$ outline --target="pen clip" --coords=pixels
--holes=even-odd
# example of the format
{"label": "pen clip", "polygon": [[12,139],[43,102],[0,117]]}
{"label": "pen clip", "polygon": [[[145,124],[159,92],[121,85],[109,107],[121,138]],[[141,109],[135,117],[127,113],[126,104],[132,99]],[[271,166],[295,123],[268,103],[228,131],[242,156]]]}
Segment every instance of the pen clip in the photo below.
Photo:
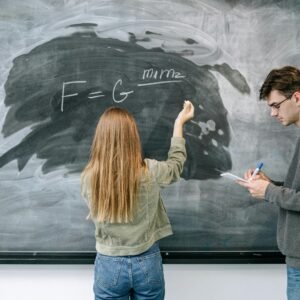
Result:
{"label": "pen clip", "polygon": [[257,168],[260,170],[262,168],[263,164],[263,162],[260,162]]}

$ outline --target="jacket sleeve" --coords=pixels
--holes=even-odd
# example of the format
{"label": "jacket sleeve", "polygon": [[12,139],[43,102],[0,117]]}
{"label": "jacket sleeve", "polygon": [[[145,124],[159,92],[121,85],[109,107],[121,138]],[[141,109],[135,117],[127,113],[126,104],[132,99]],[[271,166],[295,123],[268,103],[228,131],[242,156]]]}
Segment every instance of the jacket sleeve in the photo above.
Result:
{"label": "jacket sleeve", "polygon": [[[86,204],[90,211],[90,205],[91,193],[89,185],[89,181],[87,177],[86,176],[83,180],[83,182],[81,188],[81,196],[84,200]],[[85,219],[89,219],[91,215],[90,216],[90,212]]]}
{"label": "jacket sleeve", "polygon": [[158,183],[160,187],[164,187],[178,180],[183,170],[183,166],[186,159],[185,139],[180,137],[172,137],[171,141],[171,145],[168,153],[168,157],[166,161],[146,160],[148,165],[149,170],[156,179],[157,184]]}
{"label": "jacket sleeve", "polygon": [[298,192],[294,189],[278,186],[277,186],[273,184],[269,184],[266,191],[265,195],[265,199],[269,202],[277,204],[280,207],[286,210],[295,211],[300,212],[300,192]]}

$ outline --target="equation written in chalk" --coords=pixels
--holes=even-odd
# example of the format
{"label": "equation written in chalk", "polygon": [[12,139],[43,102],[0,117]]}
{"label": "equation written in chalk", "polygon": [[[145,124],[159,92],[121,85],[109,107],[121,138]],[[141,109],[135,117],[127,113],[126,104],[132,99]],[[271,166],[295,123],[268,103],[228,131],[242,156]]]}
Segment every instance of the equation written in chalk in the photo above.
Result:
{"label": "equation written in chalk", "polygon": [[[140,83],[137,83],[137,88],[154,85],[168,84],[182,82],[182,79],[186,77],[179,72],[172,69],[156,69],[151,68],[147,69],[144,69],[142,74]],[[115,103],[120,103],[126,100],[129,96],[129,95],[134,93],[134,90],[127,90],[124,88],[122,79],[118,79],[113,86],[111,93],[112,98]],[[63,82],[62,86],[61,107],[61,112],[65,111],[64,110],[64,106],[65,102],[71,100],[72,97],[76,97],[80,93],[68,93],[68,87],[72,86],[72,89],[74,89],[74,85],[80,85],[88,83],[84,80],[80,80],[78,81],[71,81]],[[87,97],[89,99],[93,99],[102,98],[109,95],[103,93],[100,89],[89,93]]]}

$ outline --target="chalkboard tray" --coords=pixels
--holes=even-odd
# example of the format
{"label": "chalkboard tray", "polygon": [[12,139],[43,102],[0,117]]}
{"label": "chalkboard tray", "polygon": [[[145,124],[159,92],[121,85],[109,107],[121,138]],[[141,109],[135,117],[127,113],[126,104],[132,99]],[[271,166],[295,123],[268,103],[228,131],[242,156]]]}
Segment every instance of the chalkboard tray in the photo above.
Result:
{"label": "chalkboard tray", "polygon": [[[279,252],[271,252],[273,251],[265,252],[170,252],[162,251],[161,253],[164,264],[250,264],[273,264],[284,263],[284,256]],[[94,263],[95,256],[95,252],[79,253],[62,253],[40,252],[34,253],[8,252],[0,254],[0,263],[3,264],[90,264]]]}

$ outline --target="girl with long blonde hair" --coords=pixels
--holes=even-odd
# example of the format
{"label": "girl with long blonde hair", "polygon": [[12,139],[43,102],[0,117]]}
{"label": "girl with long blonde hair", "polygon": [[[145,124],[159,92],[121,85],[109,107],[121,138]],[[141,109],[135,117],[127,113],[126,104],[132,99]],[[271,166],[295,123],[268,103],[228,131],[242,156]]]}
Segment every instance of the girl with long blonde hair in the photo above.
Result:
{"label": "girl with long blonde hair", "polygon": [[183,125],[194,116],[194,107],[190,101],[185,101],[184,106],[175,121],[168,158],[166,161],[158,161],[150,159],[143,159],[140,139],[136,123],[132,115],[122,108],[112,107],[106,110],[101,116],[97,125],[91,149],[90,159],[81,176],[81,185],[82,193],[88,204],[90,211],[90,215],[95,224],[96,250],[94,290],[95,299],[156,299],[164,299],[164,279],[160,252],[157,240],[172,234],[171,226],[160,195],[160,189],[179,179],[186,156],[185,141],[183,137]]}

